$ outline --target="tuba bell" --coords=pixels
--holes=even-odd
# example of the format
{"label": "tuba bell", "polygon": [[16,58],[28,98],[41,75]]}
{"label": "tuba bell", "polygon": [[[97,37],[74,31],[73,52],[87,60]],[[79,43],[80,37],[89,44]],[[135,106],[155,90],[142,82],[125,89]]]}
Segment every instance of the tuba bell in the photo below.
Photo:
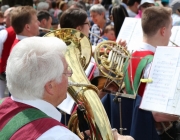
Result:
{"label": "tuba bell", "polygon": [[[84,110],[84,116],[86,121],[87,121],[90,131],[91,134],[90,139],[95,140],[112,140],[114,139],[111,131],[111,127],[107,115],[101,102],[97,94],[98,90],[95,86],[91,85],[84,72],[90,60],[92,51],[91,50],[91,46],[88,38],[82,33],[74,29],[70,29],[66,28],[65,29],[61,29],[50,32],[45,35],[46,36],[52,36],[57,37],[63,40],[67,45],[68,46],[65,55],[66,60],[69,66],[72,68],[73,72],[72,76],[68,79],[70,82],[68,89],[68,92],[72,97],[80,108]],[[68,126],[70,130],[79,135],[80,138],[83,139],[82,134],[81,136],[78,126],[78,122],[81,120],[78,120],[77,115],[75,112],[70,118]]]}

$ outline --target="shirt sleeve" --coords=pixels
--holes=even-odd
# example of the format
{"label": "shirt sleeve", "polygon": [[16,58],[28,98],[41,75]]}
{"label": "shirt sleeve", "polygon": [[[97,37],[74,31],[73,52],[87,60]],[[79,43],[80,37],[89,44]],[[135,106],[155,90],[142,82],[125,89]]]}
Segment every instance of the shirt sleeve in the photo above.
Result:
{"label": "shirt sleeve", "polygon": [[80,138],[72,132],[66,128],[62,126],[55,126],[53,127],[41,135],[37,140],[80,140]]}
{"label": "shirt sleeve", "polygon": [[[100,36],[100,31],[99,27],[95,24],[94,24],[91,29],[91,32],[99,36]],[[92,34],[90,34],[90,43],[91,41],[92,45],[96,45],[98,42],[99,38]]]}
{"label": "shirt sleeve", "polygon": [[148,64],[147,64],[144,70],[144,72],[143,76],[145,79],[148,78],[149,74],[151,68],[152,62]]}
{"label": "shirt sleeve", "polygon": [[1,30],[0,33],[0,57],[1,57],[4,44],[5,40],[6,41],[8,33],[7,34],[7,30]]}

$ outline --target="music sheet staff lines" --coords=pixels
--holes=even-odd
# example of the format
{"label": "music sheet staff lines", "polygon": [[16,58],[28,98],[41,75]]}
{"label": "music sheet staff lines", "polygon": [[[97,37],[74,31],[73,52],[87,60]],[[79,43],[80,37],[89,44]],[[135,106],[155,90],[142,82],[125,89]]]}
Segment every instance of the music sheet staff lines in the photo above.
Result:
{"label": "music sheet staff lines", "polygon": [[177,108],[176,110],[179,101],[180,95],[180,49],[173,47],[158,47],[156,50],[155,54],[151,68],[149,76],[153,81],[152,83],[148,83],[146,87],[142,102],[140,108],[153,111],[162,112],[172,114],[177,113]]}

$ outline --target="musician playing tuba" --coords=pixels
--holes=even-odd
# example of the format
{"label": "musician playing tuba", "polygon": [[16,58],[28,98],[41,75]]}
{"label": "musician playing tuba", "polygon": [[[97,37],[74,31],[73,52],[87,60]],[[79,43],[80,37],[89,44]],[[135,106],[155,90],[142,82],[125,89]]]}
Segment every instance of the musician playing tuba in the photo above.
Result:
{"label": "musician playing tuba", "polygon": [[[149,8],[148,8],[143,12],[142,19],[143,41],[139,44],[137,49],[136,49],[132,55],[132,59],[129,62],[129,64],[127,72],[129,78],[125,79],[125,84],[127,93],[132,94],[136,93],[140,94],[136,97],[140,98],[143,96],[145,85],[144,83],[141,83],[138,89],[135,88],[132,81],[137,80],[139,80],[138,82],[139,84],[141,79],[135,79],[135,74],[137,70],[138,65],[142,59],[143,58],[150,60],[150,57],[154,55],[157,46],[167,46],[171,35],[172,22],[171,13],[172,13],[171,9],[167,8],[159,7],[151,7]],[[161,122],[175,121],[179,120],[177,116],[168,115],[154,112],[148,116],[152,115],[152,120],[155,124],[154,128],[152,128],[156,131],[151,132],[147,129],[149,128],[151,124],[145,128],[142,127],[146,125],[144,124],[138,126],[141,127],[141,137],[137,136],[138,129],[134,130],[134,132],[132,135],[135,139],[142,140],[147,139],[147,135],[143,138],[142,137],[143,134],[151,134],[151,139],[149,136],[149,140],[156,140],[152,136],[154,133],[154,137],[158,138],[157,133],[161,138],[162,140],[169,139],[173,138],[174,140],[176,138],[177,134],[175,134],[176,128],[171,128],[175,130],[174,132],[170,133],[165,132],[163,127],[161,124]],[[143,71],[139,71],[144,78],[148,78],[148,76],[152,61],[147,62],[143,67]],[[149,112],[141,110],[142,112],[147,113]],[[130,85],[129,86],[127,81],[129,81]],[[144,120],[143,116],[141,119]],[[132,127],[135,128],[139,128],[137,127]],[[145,131],[148,130],[149,132]],[[138,59],[135,58],[140,58]],[[137,124],[139,123],[138,121]],[[166,122],[165,125],[166,127]]]}
{"label": "musician playing tuba", "polygon": [[[87,17],[87,13],[83,10],[78,8],[71,8],[67,10],[62,14],[62,15],[60,19],[60,22],[61,28],[73,28],[78,30],[82,32],[83,34],[84,32],[84,35],[88,36],[89,34],[90,25],[89,21]],[[120,135],[118,136],[122,138],[120,139],[128,138],[126,139],[131,139],[131,137],[125,136],[120,136]],[[123,42],[122,42],[123,44],[125,43]],[[78,20],[75,19],[80,19]]]}
{"label": "musician playing tuba", "polygon": [[[65,59],[64,54],[67,47],[65,43],[61,40],[57,38],[53,37],[29,37],[19,42],[13,49],[10,55],[8,60],[6,69],[7,79],[7,85],[10,92],[12,96],[0,100],[0,119],[1,121],[0,126],[1,130],[0,134],[1,140],[14,139],[55,139],[78,140],[79,138],[65,127],[64,125],[60,123],[61,117],[61,113],[55,108],[67,97],[68,77],[72,76],[72,71],[69,67]],[[125,137],[118,134],[117,131],[113,131],[114,137],[115,139],[120,140],[126,139],[129,137]]]}

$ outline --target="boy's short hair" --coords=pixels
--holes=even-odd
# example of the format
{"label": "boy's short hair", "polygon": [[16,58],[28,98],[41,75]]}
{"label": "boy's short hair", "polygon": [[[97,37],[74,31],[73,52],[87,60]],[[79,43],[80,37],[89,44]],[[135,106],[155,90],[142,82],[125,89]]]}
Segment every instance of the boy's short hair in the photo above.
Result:
{"label": "boy's short hair", "polygon": [[49,12],[41,10],[41,11],[38,12],[37,16],[39,21],[41,22],[42,19],[46,19],[48,21],[51,16],[49,13]]}
{"label": "boy's short hair", "polygon": [[170,8],[164,7],[160,7],[152,6],[154,7],[150,7],[145,10],[142,15],[141,22],[142,20],[142,26],[143,34],[148,36],[152,36],[156,34],[159,29],[163,27],[169,27],[167,26],[171,23],[170,22],[172,11]]}

